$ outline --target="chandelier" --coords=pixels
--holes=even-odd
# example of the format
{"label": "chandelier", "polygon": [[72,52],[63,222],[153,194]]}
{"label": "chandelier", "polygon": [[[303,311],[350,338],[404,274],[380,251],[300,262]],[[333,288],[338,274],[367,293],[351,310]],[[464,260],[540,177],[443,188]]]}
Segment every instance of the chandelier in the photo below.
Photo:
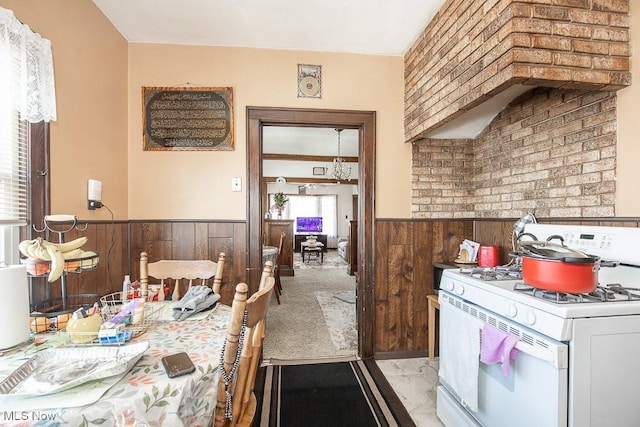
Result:
{"label": "chandelier", "polygon": [[340,155],[340,136],[343,129],[335,129],[338,134],[337,145],[338,148],[337,153],[338,153],[337,157],[333,159],[331,176],[336,179],[338,184],[340,184],[340,181],[346,180],[351,181],[351,167]]}

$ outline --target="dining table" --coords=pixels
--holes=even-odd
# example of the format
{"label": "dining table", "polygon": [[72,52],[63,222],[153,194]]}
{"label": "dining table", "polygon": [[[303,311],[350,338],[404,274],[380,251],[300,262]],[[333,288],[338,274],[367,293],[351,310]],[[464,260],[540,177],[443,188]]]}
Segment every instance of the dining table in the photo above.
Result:
{"label": "dining table", "polygon": [[[123,346],[148,343],[148,347],[131,369],[119,375],[95,380],[55,393],[27,397],[19,395],[0,394],[0,426],[103,426],[208,426],[213,422],[218,382],[218,367],[232,308],[218,303],[212,310],[197,313],[181,321],[174,320],[172,316],[174,301],[150,302],[153,319],[147,319],[146,327]],[[37,334],[25,344],[0,352],[0,384],[45,348],[60,351],[77,347],[64,330]],[[195,366],[195,371],[190,374],[169,378],[162,364],[162,357],[186,351]],[[102,347],[99,342],[82,345]]]}

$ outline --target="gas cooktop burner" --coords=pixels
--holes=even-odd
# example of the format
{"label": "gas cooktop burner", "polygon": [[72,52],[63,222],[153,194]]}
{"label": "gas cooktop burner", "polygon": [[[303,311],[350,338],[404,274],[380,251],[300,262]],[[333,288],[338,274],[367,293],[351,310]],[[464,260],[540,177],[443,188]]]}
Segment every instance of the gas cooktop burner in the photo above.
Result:
{"label": "gas cooktop burner", "polygon": [[579,294],[552,291],[544,290],[532,287],[523,282],[519,282],[515,284],[514,290],[548,301],[559,304],[581,303],[600,302],[614,302],[640,300],[640,294],[631,292],[633,290],[640,290],[637,288],[626,288],[618,284],[598,285],[594,291],[590,293],[577,293]]}
{"label": "gas cooktop burner", "polygon": [[515,280],[522,280],[521,269],[519,266],[511,265],[506,266],[490,267],[477,267],[461,268],[460,273],[485,281]]}

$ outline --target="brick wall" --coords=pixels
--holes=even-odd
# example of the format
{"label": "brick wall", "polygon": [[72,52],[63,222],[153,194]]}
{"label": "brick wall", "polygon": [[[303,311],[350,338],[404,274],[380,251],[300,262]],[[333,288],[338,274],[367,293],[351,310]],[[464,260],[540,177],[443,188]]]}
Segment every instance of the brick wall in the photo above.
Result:
{"label": "brick wall", "polygon": [[412,217],[417,218],[475,218],[475,211],[473,185],[474,169],[474,161],[473,140],[450,140],[428,139],[413,144],[412,153]]}
{"label": "brick wall", "polygon": [[405,56],[405,139],[410,142],[427,137],[429,132],[461,115],[466,111],[482,103],[495,94],[515,84],[573,89],[611,91],[630,85],[629,60],[629,0],[448,0]]}
{"label": "brick wall", "polygon": [[412,209],[414,218],[515,218],[534,209],[538,217],[615,217],[616,115],[616,98],[614,92],[566,90],[548,88],[537,88],[521,96],[500,113],[476,140],[444,140],[426,139],[413,143]]}

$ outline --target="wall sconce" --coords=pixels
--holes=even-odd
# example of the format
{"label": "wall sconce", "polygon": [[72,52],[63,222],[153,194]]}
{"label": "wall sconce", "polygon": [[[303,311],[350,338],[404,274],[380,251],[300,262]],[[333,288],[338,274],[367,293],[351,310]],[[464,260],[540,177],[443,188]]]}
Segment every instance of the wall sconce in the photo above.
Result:
{"label": "wall sconce", "polygon": [[94,210],[103,206],[101,201],[102,189],[102,182],[97,180],[89,179],[88,182],[88,210]]}

